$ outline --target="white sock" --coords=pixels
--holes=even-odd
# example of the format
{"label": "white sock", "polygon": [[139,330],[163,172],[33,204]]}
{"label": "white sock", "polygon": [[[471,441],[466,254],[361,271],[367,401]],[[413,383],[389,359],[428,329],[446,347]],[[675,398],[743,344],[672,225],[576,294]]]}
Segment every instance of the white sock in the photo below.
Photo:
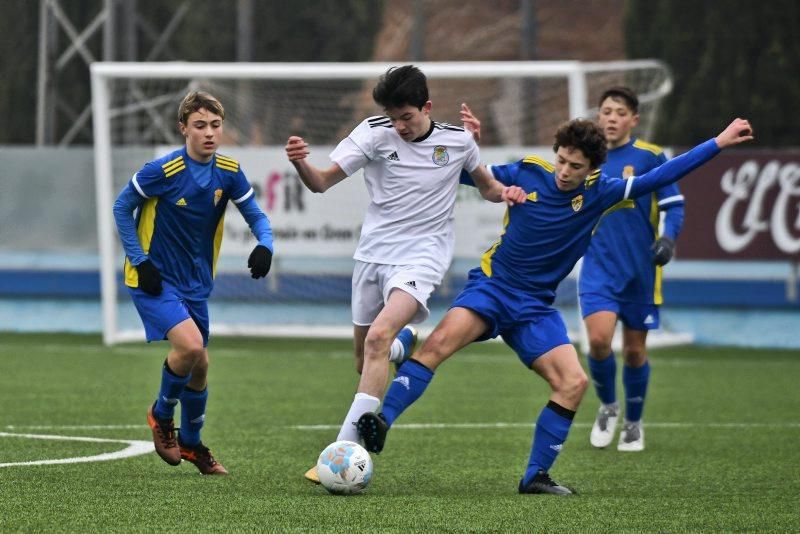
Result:
{"label": "white sock", "polygon": [[367,412],[375,412],[378,408],[381,400],[365,393],[356,393],[354,400],[348,412],[337,437],[337,441],[345,440],[360,443],[360,438],[357,431],[356,424],[361,415]]}
{"label": "white sock", "polygon": [[389,362],[401,362],[403,358],[404,354],[404,349],[402,344],[399,339],[395,338],[390,348],[389,357]]}

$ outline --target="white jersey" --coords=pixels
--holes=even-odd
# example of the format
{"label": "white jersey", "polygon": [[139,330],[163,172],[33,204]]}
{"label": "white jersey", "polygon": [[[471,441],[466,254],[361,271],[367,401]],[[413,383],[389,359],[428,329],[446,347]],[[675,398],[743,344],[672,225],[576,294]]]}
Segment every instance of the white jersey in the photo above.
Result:
{"label": "white jersey", "polygon": [[443,273],[451,263],[454,245],[453,213],[461,169],[473,172],[480,164],[479,149],[471,134],[460,127],[432,121],[431,130],[419,140],[407,143],[399,136],[388,117],[376,116],[364,120],[335,148],[329,157],[349,176],[363,167],[367,190],[371,201],[362,226],[359,243],[353,259],[370,263],[401,265],[428,265]]}

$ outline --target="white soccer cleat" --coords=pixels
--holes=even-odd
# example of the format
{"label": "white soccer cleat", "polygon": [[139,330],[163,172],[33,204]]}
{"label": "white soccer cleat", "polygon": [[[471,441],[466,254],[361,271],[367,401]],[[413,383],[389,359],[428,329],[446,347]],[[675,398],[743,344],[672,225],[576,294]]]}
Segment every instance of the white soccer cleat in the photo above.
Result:
{"label": "white soccer cleat", "polygon": [[591,445],[597,448],[604,448],[611,444],[613,440],[619,414],[619,408],[613,405],[603,405],[601,404],[591,431],[590,438]]}
{"label": "white soccer cleat", "polygon": [[644,450],[644,434],[642,425],[640,421],[635,423],[625,421],[621,431],[617,449],[624,452],[638,452]]}

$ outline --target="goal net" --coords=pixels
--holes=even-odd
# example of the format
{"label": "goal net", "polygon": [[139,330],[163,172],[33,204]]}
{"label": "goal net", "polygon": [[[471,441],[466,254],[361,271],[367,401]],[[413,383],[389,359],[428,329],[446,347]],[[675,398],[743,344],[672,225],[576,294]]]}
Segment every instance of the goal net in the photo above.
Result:
{"label": "goal net", "polygon": [[[227,214],[214,291],[209,302],[212,333],[281,336],[350,336],[350,278],[360,226],[369,199],[360,175],[351,177],[320,196],[305,190],[282,150],[288,135],[302,135],[311,145],[310,163],[328,167],[328,153],[365,117],[383,113],[372,101],[371,90],[377,78],[392,65],[380,63],[257,64],[253,63],[95,63],[91,67],[104,342],[109,343],[143,338],[143,330],[121,280],[124,254],[117,238],[111,208],[115,196],[141,165],[183,144],[176,128],[178,103],[190,89],[203,89],[218,97],[226,109],[225,132],[220,152],[239,161],[272,225],[276,251],[272,270],[265,280],[252,281],[246,268],[246,259],[255,242],[239,213]],[[418,63],[428,77],[435,121],[459,123],[459,104],[467,102],[482,122],[481,156],[485,163],[509,162],[531,154],[551,160],[552,135],[559,123],[574,117],[595,117],[598,96],[611,85],[628,85],[638,92],[641,101],[639,135],[648,139],[661,99],[671,91],[671,76],[665,65],[655,60],[590,63],[572,61],[550,62],[510,62]],[[456,205],[456,254],[447,278],[431,299],[432,317],[421,329],[431,328],[463,285],[467,270],[478,264],[481,254],[500,234],[504,207],[482,201],[473,188],[461,187]],[[575,335],[579,332],[574,275],[563,282],[557,302]]]}

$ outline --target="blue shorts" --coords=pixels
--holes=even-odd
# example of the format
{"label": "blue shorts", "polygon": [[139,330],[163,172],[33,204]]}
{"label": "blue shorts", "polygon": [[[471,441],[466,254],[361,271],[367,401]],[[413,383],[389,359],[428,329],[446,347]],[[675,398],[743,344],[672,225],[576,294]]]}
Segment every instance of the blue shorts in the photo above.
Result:
{"label": "blue shorts", "polygon": [[209,321],[207,299],[197,300],[184,298],[178,292],[175,287],[163,281],[163,290],[160,296],[150,295],[137,288],[127,288],[144,325],[147,341],[158,341],[167,339],[167,334],[173,327],[189,318],[193,319],[203,337],[203,345],[207,347],[209,336]]}
{"label": "blue shorts", "polygon": [[533,297],[529,294],[501,283],[473,270],[464,289],[456,298],[451,307],[461,307],[475,311],[488,325],[488,329],[477,341],[483,341],[501,335],[504,340],[516,353],[521,361],[528,367],[540,356],[558,346],[570,343],[565,324],[559,312],[546,303]]}
{"label": "blue shorts", "polygon": [[581,312],[583,318],[600,311],[608,311],[616,314],[626,327],[633,330],[644,331],[659,328],[659,307],[654,304],[643,304],[620,301],[595,293],[584,293],[579,296]]}

